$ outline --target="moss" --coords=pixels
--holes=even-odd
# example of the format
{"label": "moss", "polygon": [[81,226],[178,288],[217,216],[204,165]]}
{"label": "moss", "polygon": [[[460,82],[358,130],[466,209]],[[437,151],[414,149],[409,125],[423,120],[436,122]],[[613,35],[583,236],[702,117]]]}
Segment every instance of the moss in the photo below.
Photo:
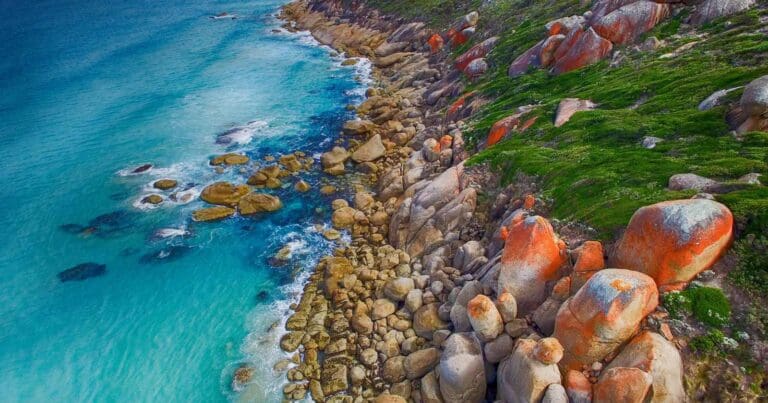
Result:
{"label": "moss", "polygon": [[673,318],[678,319],[691,315],[700,322],[711,327],[720,328],[729,322],[731,317],[731,306],[728,300],[722,291],[717,288],[692,286],[681,292],[673,292],[665,294],[663,298],[663,304]]}
{"label": "moss", "polygon": [[768,295],[768,240],[763,234],[758,237],[749,236],[735,242],[733,249],[738,259],[737,267],[729,274],[729,278],[737,285],[744,289],[763,296]]}
{"label": "moss", "polygon": [[689,345],[692,350],[704,354],[717,353],[722,352],[720,348],[725,338],[725,336],[720,330],[714,329],[705,334],[694,337],[689,341]]}

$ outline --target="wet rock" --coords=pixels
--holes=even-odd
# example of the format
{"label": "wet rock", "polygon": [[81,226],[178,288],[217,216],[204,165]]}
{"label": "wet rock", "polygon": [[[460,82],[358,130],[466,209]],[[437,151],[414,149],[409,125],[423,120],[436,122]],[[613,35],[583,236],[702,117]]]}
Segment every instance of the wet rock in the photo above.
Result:
{"label": "wet rock", "polygon": [[193,250],[192,247],[184,245],[171,245],[161,249],[147,253],[140,257],[139,263],[143,264],[158,263],[165,263],[177,260],[185,256]]}
{"label": "wet rock", "polygon": [[497,397],[508,403],[524,403],[541,401],[549,385],[561,383],[560,373],[557,365],[541,363],[535,356],[536,341],[529,339],[520,339],[514,352],[499,364],[497,379]]}
{"label": "wet rock", "polygon": [[640,0],[621,7],[611,12],[598,20],[591,26],[597,34],[609,40],[615,44],[624,44],[632,42],[644,33],[650,30],[657,25],[660,21],[669,16],[670,10],[669,4]]}
{"label": "wet rock", "polygon": [[263,212],[273,212],[282,208],[282,204],[279,198],[272,195],[261,193],[252,192],[240,199],[238,203],[238,210],[241,215],[251,215]]}
{"label": "wet rock", "polygon": [[650,388],[652,380],[649,374],[639,369],[635,368],[616,367],[605,371],[600,377],[594,388],[594,394],[593,403],[599,403],[622,402],[631,403],[643,403]]}
{"label": "wet rock", "polygon": [[204,208],[193,211],[192,216],[193,220],[201,222],[216,221],[224,219],[233,216],[235,213],[235,209],[229,207],[221,206],[215,206],[217,207]]}
{"label": "wet rock", "polygon": [[144,164],[137,167],[132,170],[131,169],[131,173],[136,174],[144,173],[150,171],[153,167],[153,165],[148,163],[149,164]]}
{"label": "wet rock", "polygon": [[584,31],[575,30],[570,33],[558,48],[555,53],[555,62],[553,69],[553,74],[561,74],[581,68],[592,64],[603,59],[609,55],[613,48],[613,43],[597,34],[594,29],[590,28]]}
{"label": "wet rock", "polygon": [[727,207],[714,201],[703,199],[690,199],[663,202],[644,207],[635,212],[624,234],[617,244],[610,262],[611,266],[636,270],[650,275],[662,289],[680,288],[702,271],[713,265],[725,251],[732,238],[733,224],[733,216]]}
{"label": "wet rock", "polygon": [[440,318],[438,312],[438,304],[432,303],[423,306],[416,311],[413,318],[413,328],[417,335],[425,338],[431,340],[434,331],[448,328],[448,324],[441,319]]}
{"label": "wet rock", "polygon": [[755,4],[755,0],[704,0],[702,3],[697,5],[696,9],[691,17],[691,23],[695,25],[701,25],[718,18],[735,14],[750,8]]}
{"label": "wet rock", "polygon": [[237,185],[227,182],[216,182],[204,188],[201,194],[200,198],[205,201],[211,204],[233,207],[236,206],[239,200],[250,192],[250,190],[247,185]]}
{"label": "wet rock", "polygon": [[142,198],[141,202],[145,204],[151,204],[156,205],[161,204],[164,200],[162,196],[156,194],[152,194]]}
{"label": "wet rock", "polygon": [[311,188],[310,184],[303,180],[299,180],[294,186],[294,189],[299,192],[306,192],[310,190]]}
{"label": "wet rock", "polygon": [[589,365],[604,358],[613,352],[636,332],[642,319],[658,306],[658,292],[652,279],[646,275],[635,271],[616,269],[604,269],[593,275],[580,290],[563,304],[557,316],[553,337],[559,340],[564,348],[564,357],[560,364],[564,369],[580,369],[582,365]]}
{"label": "wet rock", "polygon": [[514,222],[508,232],[501,260],[501,266],[498,281],[498,293],[508,292],[515,297],[519,313],[526,314],[531,312],[546,299],[546,282],[556,279],[558,269],[566,262],[565,245],[555,234],[551,224],[541,216],[533,216]]}
{"label": "wet rock", "polygon": [[375,161],[385,155],[386,149],[382,143],[380,134],[376,134],[369,140],[354,151],[351,156],[352,160],[358,163]]}
{"label": "wet rock", "polygon": [[484,400],[486,389],[485,368],[483,360],[482,349],[478,340],[470,333],[454,333],[445,341],[443,350],[437,370],[441,395],[446,403],[459,403],[480,402]]}
{"label": "wet rock", "polygon": [[484,295],[478,295],[468,302],[467,310],[470,322],[475,332],[482,341],[489,341],[494,339],[504,331],[504,325],[501,316],[492,300]]}
{"label": "wet rock", "polygon": [[57,276],[61,282],[74,281],[81,281],[93,277],[104,275],[106,272],[106,265],[96,263],[88,262],[86,263],[82,263],[65,270],[58,273]]}
{"label": "wet rock", "polygon": [[251,381],[254,375],[255,371],[252,367],[245,365],[240,365],[235,371],[233,377],[233,389],[237,390],[243,386]]}
{"label": "wet rock", "polygon": [[686,400],[686,394],[683,385],[683,366],[679,351],[674,345],[662,336],[656,333],[644,331],[630,341],[616,358],[611,361],[606,370],[621,367],[637,368],[651,375],[652,383],[649,394],[652,402],[680,402]]}
{"label": "wet rock", "polygon": [[176,187],[178,183],[176,180],[170,179],[161,179],[154,182],[153,185],[154,188],[162,190],[168,190]]}
{"label": "wet rock", "polygon": [[589,100],[584,100],[576,98],[566,98],[561,100],[557,108],[554,126],[559,127],[567,123],[576,112],[592,110],[598,105]]}
{"label": "wet rock", "polygon": [[214,157],[210,162],[210,165],[216,166],[225,165],[240,165],[245,164],[249,162],[249,157],[239,154],[231,153],[226,154]]}
{"label": "wet rock", "polygon": [[280,340],[280,346],[283,351],[288,352],[292,352],[297,350],[305,334],[305,331],[295,331],[286,333]]}

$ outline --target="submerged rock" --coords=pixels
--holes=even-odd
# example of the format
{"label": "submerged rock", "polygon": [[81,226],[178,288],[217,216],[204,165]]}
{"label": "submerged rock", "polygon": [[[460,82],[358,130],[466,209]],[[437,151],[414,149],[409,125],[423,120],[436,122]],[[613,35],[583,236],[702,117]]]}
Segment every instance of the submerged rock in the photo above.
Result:
{"label": "submerged rock", "polygon": [[210,221],[215,221],[230,217],[235,214],[235,209],[229,207],[221,206],[217,206],[215,207],[206,208],[195,210],[193,213],[193,220],[205,222]]}
{"label": "submerged rock", "polygon": [[210,162],[210,164],[215,166],[222,165],[240,165],[245,164],[249,162],[249,157],[239,154],[231,153],[226,154],[214,157]]}
{"label": "submerged rock", "polygon": [[106,265],[96,263],[88,262],[86,263],[82,263],[63,271],[59,272],[57,276],[61,282],[74,281],[81,281],[93,277],[100,276],[106,273]]}

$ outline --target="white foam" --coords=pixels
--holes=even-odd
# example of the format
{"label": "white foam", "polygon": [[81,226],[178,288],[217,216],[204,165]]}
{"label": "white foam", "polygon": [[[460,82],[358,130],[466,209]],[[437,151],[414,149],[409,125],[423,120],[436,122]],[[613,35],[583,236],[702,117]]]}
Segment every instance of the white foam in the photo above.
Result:
{"label": "white foam", "polygon": [[158,238],[174,238],[180,236],[184,236],[189,235],[189,231],[182,227],[183,228],[161,228],[155,231],[152,235]]}
{"label": "white foam", "polygon": [[228,130],[218,135],[216,141],[218,144],[229,145],[245,145],[251,142],[254,136],[259,130],[268,127],[268,121],[256,120],[257,121],[252,121],[243,126],[238,126]]}

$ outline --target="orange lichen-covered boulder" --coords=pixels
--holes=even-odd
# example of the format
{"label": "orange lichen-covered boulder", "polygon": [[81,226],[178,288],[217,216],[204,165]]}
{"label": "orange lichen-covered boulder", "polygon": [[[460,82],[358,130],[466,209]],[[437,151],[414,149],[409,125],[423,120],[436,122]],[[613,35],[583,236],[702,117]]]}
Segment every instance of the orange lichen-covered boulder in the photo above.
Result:
{"label": "orange lichen-covered boulder", "polygon": [[603,373],[594,388],[594,392],[593,403],[643,403],[651,385],[652,380],[650,375],[646,372],[636,368],[617,367],[608,370]]}
{"label": "orange lichen-covered boulder", "polygon": [[512,225],[509,229],[502,254],[500,272],[498,282],[498,293],[508,292],[516,298],[519,312],[524,315],[533,311],[546,299],[546,282],[556,280],[558,269],[566,262],[565,243],[557,237],[551,225],[545,218],[538,216],[530,216]]}
{"label": "orange lichen-covered boulder", "polygon": [[654,27],[662,20],[668,16],[670,12],[670,4],[658,3],[650,1],[641,0],[621,7],[609,13],[594,23],[592,27],[598,35],[609,40],[615,44],[624,44],[632,42],[641,35]]}
{"label": "orange lichen-covered boulder", "polygon": [[551,21],[545,25],[549,36],[560,35],[566,35],[573,30],[578,29],[583,29],[585,22],[585,18],[582,16],[574,15],[570,16],[561,18]]}
{"label": "orange lichen-covered boulder", "polygon": [[498,37],[491,37],[475,45],[455,60],[454,64],[459,71],[464,71],[469,64],[473,60],[485,57],[493,48],[499,39]]}
{"label": "orange lichen-covered boulder", "polygon": [[613,43],[597,34],[591,27],[584,31],[575,30],[569,34],[560,46],[555,53],[555,63],[553,69],[553,74],[560,74],[578,69],[589,65],[601,60],[610,54],[613,48]]}
{"label": "orange lichen-covered boulder", "polygon": [[596,272],[605,268],[604,252],[602,244],[598,241],[587,241],[576,250],[577,256],[571,277],[571,294],[573,294],[585,284]]}
{"label": "orange lichen-covered boulder", "polygon": [[496,306],[491,299],[484,295],[480,294],[471,299],[467,306],[467,311],[470,323],[473,329],[479,338],[484,341],[489,341],[493,340],[504,331],[504,324],[501,316]]}
{"label": "orange lichen-covered boulder", "polygon": [[526,115],[533,109],[528,106],[518,108],[517,112],[498,121],[491,127],[488,137],[487,136],[485,147],[489,147],[497,143],[506,137],[509,133],[514,132],[520,133],[524,132],[536,122],[538,116],[534,116],[526,119]]}
{"label": "orange lichen-covered boulder", "polygon": [[689,199],[663,202],[641,208],[634,213],[624,234],[618,243],[610,262],[611,266],[640,271],[651,276],[662,290],[680,288],[702,271],[711,266],[726,250],[732,239],[733,217],[729,209],[720,203],[705,199]]}
{"label": "orange lichen-covered boulder", "polygon": [[436,53],[440,50],[441,50],[444,44],[444,41],[440,34],[435,33],[429,38],[427,42],[430,47],[432,53]]}
{"label": "orange lichen-covered boulder", "polygon": [[670,403],[686,401],[686,394],[683,385],[683,366],[680,354],[676,347],[669,341],[659,334],[648,331],[644,331],[635,337],[624,347],[619,355],[611,361],[606,370],[618,367],[628,367],[637,368],[650,374],[652,381],[650,395],[650,403]]}
{"label": "orange lichen-covered boulder", "polygon": [[459,97],[459,98],[450,105],[446,113],[446,119],[450,121],[454,120],[454,119],[464,107],[467,103],[469,99],[471,99],[476,93],[472,91]]}
{"label": "orange lichen-covered boulder", "polygon": [[565,384],[566,392],[570,402],[575,403],[592,403],[592,385],[587,377],[582,372],[574,370],[569,370],[565,377]]}
{"label": "orange lichen-covered boulder", "polygon": [[564,370],[579,369],[584,365],[590,365],[596,361],[600,361],[613,352],[637,331],[640,323],[658,304],[658,291],[652,278],[642,273],[620,269],[605,269],[598,272],[571,298],[562,305],[557,315],[553,337],[558,338],[565,350],[565,355],[560,364]]}
{"label": "orange lichen-covered boulder", "polygon": [[596,0],[593,4],[591,9],[592,13],[589,19],[590,24],[600,20],[604,16],[610,13],[619,8],[637,1],[638,0]]}
{"label": "orange lichen-covered boulder", "polygon": [[538,60],[541,67],[545,68],[550,66],[555,60],[554,56],[555,52],[566,38],[565,34],[557,34],[549,37],[542,43],[540,51]]}

